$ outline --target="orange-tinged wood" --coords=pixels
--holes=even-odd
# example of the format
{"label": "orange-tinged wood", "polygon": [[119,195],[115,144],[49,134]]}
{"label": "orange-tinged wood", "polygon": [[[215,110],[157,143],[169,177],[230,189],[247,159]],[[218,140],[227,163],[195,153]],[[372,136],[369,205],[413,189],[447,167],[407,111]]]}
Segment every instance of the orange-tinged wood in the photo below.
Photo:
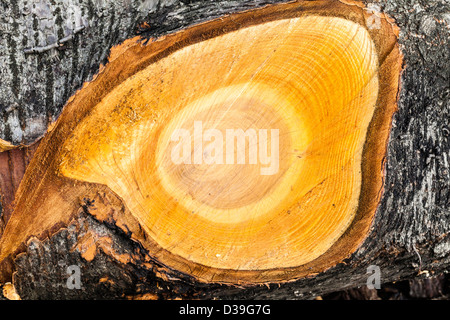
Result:
{"label": "orange-tinged wood", "polygon": [[10,142],[0,139],[0,152],[3,152],[14,148],[14,144],[13,146]]}
{"label": "orange-tinged wood", "polygon": [[3,295],[6,299],[11,300],[21,300],[20,296],[17,293],[15,288],[12,284],[8,282],[3,287]]}
{"label": "orange-tinged wood", "polygon": [[[186,47],[140,71],[106,96],[66,142],[60,165],[62,175],[78,180],[105,184],[120,196],[148,233],[164,248],[179,256],[204,265],[229,269],[235,268],[255,270],[297,266],[308,262],[322,254],[340,237],[352,220],[356,212],[361,184],[360,164],[367,127],[372,117],[378,94],[377,56],[367,31],[355,23],[337,18],[321,17],[305,17],[276,21],[240,30]],[[278,129],[280,137],[280,170],[274,175],[262,176],[257,165],[203,164],[174,164],[171,160],[171,151],[175,143],[170,143],[171,134],[178,128],[193,130],[193,121],[202,121],[204,127],[222,130],[238,128]],[[341,37],[336,36],[336,29],[342,31]]]}
{"label": "orange-tinged wood", "polygon": [[[115,220],[132,232],[132,237],[148,249],[151,256],[174,270],[189,274],[203,281],[252,283],[291,280],[325,270],[348,256],[361,244],[367,233],[381,195],[386,145],[392,114],[395,110],[401,59],[396,42],[397,31],[388,18],[382,16],[377,30],[366,27],[368,14],[362,7],[335,1],[314,1],[278,5],[233,15],[196,26],[143,45],[136,39],[129,40],[114,50],[108,63],[98,76],[71,99],[52,130],[40,145],[19,189],[16,208],[0,242],[0,261],[12,254],[31,236],[41,236],[68,222],[84,195],[96,189],[98,184],[105,185],[119,197],[128,210]],[[205,139],[204,133],[211,129],[223,140],[220,149],[224,153],[212,163],[204,159],[212,139]],[[227,130],[239,130],[247,133],[243,163],[238,163],[239,146],[234,139],[228,149]],[[182,151],[180,140],[174,139],[174,133],[181,129],[190,134],[183,163],[174,161],[174,150]],[[270,155],[271,162],[264,162],[261,150],[264,130],[269,131],[266,156]],[[94,253],[92,239],[87,239],[84,254],[92,259]]]}

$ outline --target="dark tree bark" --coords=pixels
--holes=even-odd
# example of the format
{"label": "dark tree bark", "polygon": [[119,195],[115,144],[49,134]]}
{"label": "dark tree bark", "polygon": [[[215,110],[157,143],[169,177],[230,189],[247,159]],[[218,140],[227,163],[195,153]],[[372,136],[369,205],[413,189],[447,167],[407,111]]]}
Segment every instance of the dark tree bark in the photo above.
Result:
{"label": "dark tree bark", "polygon": [[[46,239],[31,238],[12,264],[15,271],[11,279],[19,295],[24,299],[41,298],[124,298],[131,297],[154,298],[243,298],[305,299],[335,291],[366,285],[368,265],[380,266],[382,283],[417,277],[424,278],[447,271],[450,265],[450,49],[450,5],[447,1],[385,0],[363,2],[375,6],[395,19],[400,29],[399,43],[405,60],[397,111],[394,117],[386,160],[385,190],[369,235],[364,243],[347,261],[313,277],[283,284],[271,284],[248,287],[200,283],[152,260],[144,249],[111,221],[103,221],[92,213],[102,205],[119,212],[123,209],[109,191],[85,196],[87,201],[81,204],[74,220]],[[84,82],[90,80],[107,57],[109,48],[123,40],[138,33],[150,38],[233,12],[260,6],[277,1],[141,1],[122,2],[62,1],[53,4],[49,1],[32,2],[12,1],[0,3],[0,110],[3,120],[0,124],[0,138],[15,144],[32,142],[45,133],[50,122],[58,116],[65,102]],[[71,290],[66,287],[68,265],[81,266],[82,290]],[[7,210],[3,210],[3,223],[7,223]],[[57,49],[51,46],[59,41]]]}

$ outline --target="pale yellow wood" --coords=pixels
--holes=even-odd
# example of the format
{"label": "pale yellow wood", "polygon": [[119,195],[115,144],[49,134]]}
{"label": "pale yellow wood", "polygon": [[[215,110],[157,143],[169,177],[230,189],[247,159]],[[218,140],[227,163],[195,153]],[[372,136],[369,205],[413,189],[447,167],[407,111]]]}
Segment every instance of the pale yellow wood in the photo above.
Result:
{"label": "pale yellow wood", "polygon": [[[188,261],[219,269],[254,270],[294,267],[310,262],[328,250],[348,228],[356,213],[361,187],[361,166],[363,147],[378,95],[378,62],[376,49],[367,30],[359,24],[336,17],[307,16],[269,22],[245,28],[185,47],[150,65],[125,81],[109,93],[76,128],[64,144],[64,151],[58,160],[60,174],[73,179],[107,185],[120,197],[148,234],[160,247]],[[261,164],[174,164],[170,159],[173,143],[169,140],[174,130],[184,128],[193,131],[194,121],[202,121],[204,128],[215,128],[223,132],[227,129],[279,129],[279,170],[274,175],[261,175]],[[174,263],[169,255],[158,257],[169,266]]]}
{"label": "pale yellow wood", "polygon": [[[187,274],[197,281],[246,285],[291,281],[320,273],[348,258],[365,241],[383,193],[387,144],[393,114],[397,106],[402,58],[397,41],[399,31],[393,20],[381,13],[376,15],[378,26],[369,25],[375,16],[358,1],[304,1],[300,0],[228,15],[155,39],[132,38],[113,48],[108,62],[94,78],[69,99],[60,116],[40,143],[15,194],[12,213],[0,239],[0,283],[11,281],[15,257],[24,250],[31,238],[46,239],[67,226],[81,214],[89,214],[99,221],[114,225],[145,251],[144,263],[149,269],[157,261],[157,276],[182,278]],[[87,262],[96,258],[97,247],[121,263],[134,263],[111,253],[107,243],[88,240],[74,247]],[[242,146],[228,142],[226,132],[231,129],[243,135]],[[261,143],[265,129],[270,142]]]}

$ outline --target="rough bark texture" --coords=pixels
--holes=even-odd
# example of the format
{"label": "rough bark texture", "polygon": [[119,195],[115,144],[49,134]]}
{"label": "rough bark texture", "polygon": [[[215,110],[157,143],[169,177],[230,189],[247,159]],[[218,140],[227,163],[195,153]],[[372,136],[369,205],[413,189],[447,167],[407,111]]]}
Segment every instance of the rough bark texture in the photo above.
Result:
{"label": "rough bark texture", "polygon": [[[25,252],[15,258],[14,284],[22,298],[123,298],[136,294],[148,298],[281,298],[304,299],[330,292],[365,285],[367,265],[380,266],[382,283],[418,276],[422,278],[447,270],[450,265],[450,63],[450,3],[446,0],[387,0],[364,2],[392,16],[401,30],[399,41],[405,62],[398,108],[394,118],[386,161],[385,192],[376,214],[371,233],[359,250],[347,261],[315,277],[281,285],[275,284],[243,288],[237,286],[209,285],[198,283],[153,261],[147,261],[139,244],[130,241],[128,235],[114,226],[114,222],[98,222],[90,213],[96,206],[89,202],[81,207],[79,216],[68,228],[63,228],[49,239],[28,241]],[[67,99],[83,82],[89,80],[106,57],[110,46],[138,31],[150,38],[228,13],[266,4],[273,1],[169,1],[122,2],[64,1],[58,5],[42,0],[38,2],[9,1],[0,3],[0,69],[2,73],[0,91],[0,111],[4,120],[0,126],[0,137],[15,143],[30,142],[45,132],[48,120],[56,117]],[[66,265],[79,265],[82,273],[82,290],[66,289]],[[24,53],[25,48],[46,46],[73,33],[79,26],[86,26],[59,50],[53,49],[40,53]],[[96,254],[92,255],[83,247],[87,233],[94,239]],[[69,6],[80,8],[78,18],[69,15]],[[144,19],[151,28],[135,28]],[[59,19],[44,18],[54,13]],[[51,9],[37,10],[41,6]]]}
{"label": "rough bark texture", "polygon": [[165,5],[169,5],[174,1],[160,1],[155,0],[135,1],[61,0],[56,1],[42,0],[37,1],[19,0],[9,0],[0,2],[0,112],[2,121],[0,125],[0,138],[16,144],[32,142],[45,133],[50,122],[56,119],[66,101],[83,83],[91,78],[97,71],[100,63],[105,63],[108,55],[108,49],[136,33],[138,23],[150,13],[163,10]]}

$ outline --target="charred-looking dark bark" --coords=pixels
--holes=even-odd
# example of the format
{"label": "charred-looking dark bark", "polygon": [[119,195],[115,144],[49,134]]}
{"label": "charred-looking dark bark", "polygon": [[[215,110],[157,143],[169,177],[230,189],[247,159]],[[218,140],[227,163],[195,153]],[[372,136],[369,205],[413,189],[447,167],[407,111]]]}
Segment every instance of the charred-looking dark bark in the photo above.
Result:
{"label": "charred-looking dark bark", "polygon": [[[30,239],[22,253],[16,256],[13,265],[15,269],[12,279],[17,292],[23,298],[121,298],[132,297],[155,298],[286,298],[303,299],[342,289],[366,285],[368,265],[376,265],[381,269],[381,283],[420,276],[426,277],[449,270],[450,262],[450,62],[450,5],[447,1],[386,0],[382,1],[364,1],[367,7],[390,14],[400,28],[399,44],[405,60],[397,111],[394,116],[386,160],[385,190],[369,235],[361,247],[346,261],[314,277],[283,284],[271,284],[248,287],[200,283],[149,259],[144,249],[113,222],[96,219],[95,211],[110,195],[87,195],[75,220],[47,239]],[[30,143],[45,133],[50,122],[57,117],[68,98],[86,81],[90,80],[107,57],[109,48],[122,40],[139,33],[149,38],[162,35],[181,28],[230,13],[278,1],[146,1],[33,1],[11,0],[0,2],[0,111],[2,115],[0,138],[16,144]],[[81,273],[81,289],[67,289],[67,266],[78,265]]]}

